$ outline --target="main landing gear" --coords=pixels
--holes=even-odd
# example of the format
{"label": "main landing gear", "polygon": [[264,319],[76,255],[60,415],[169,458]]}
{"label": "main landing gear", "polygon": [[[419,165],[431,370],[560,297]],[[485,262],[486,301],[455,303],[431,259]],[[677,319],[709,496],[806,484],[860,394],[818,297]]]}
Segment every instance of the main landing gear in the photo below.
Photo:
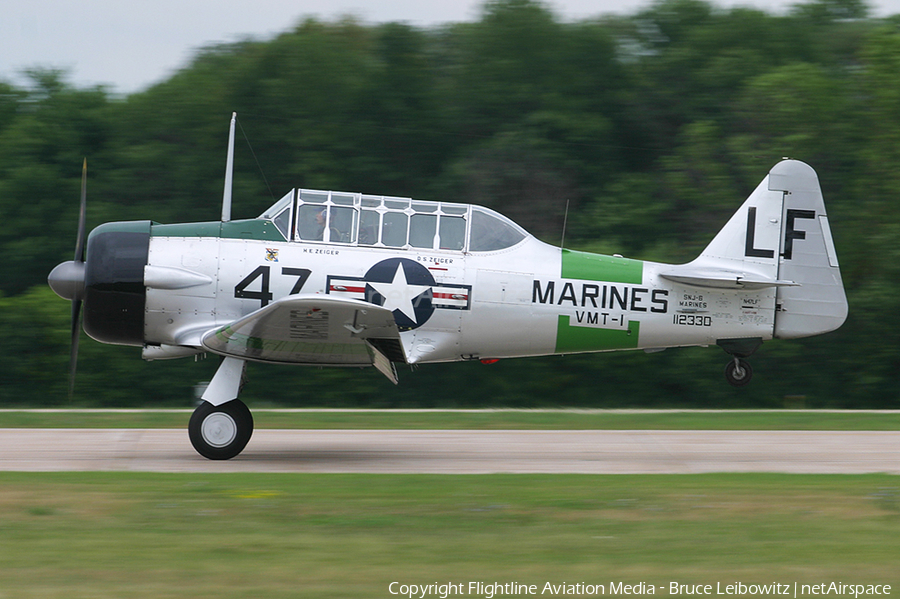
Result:
{"label": "main landing gear", "polygon": [[197,452],[210,460],[226,460],[237,456],[246,446],[252,435],[254,423],[251,412],[243,402],[237,399],[243,378],[245,366],[245,361],[236,358],[225,357],[202,397],[202,402],[193,413],[188,426],[190,441]]}
{"label": "main landing gear", "polygon": [[742,387],[748,385],[753,375],[752,369],[748,361],[734,356],[734,360],[726,364],[725,371],[726,380],[734,387]]}
{"label": "main landing gear", "polygon": [[189,434],[191,442],[198,453],[211,460],[226,460],[236,456],[243,450],[249,441],[253,431],[253,420],[251,412],[243,402],[238,399],[234,399],[217,407],[205,401],[194,411],[189,423]]}
{"label": "main landing gear", "polygon": [[718,340],[717,343],[725,351],[734,358],[725,365],[725,377],[729,384],[735,387],[743,387],[749,384],[753,374],[752,368],[746,359],[755,352],[762,343],[762,339],[746,339]]}

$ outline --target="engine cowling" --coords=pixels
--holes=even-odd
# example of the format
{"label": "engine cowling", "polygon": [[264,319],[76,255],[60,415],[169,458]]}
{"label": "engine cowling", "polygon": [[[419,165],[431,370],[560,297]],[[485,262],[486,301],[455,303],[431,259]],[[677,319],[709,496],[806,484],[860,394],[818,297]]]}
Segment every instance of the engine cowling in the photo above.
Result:
{"label": "engine cowling", "polygon": [[148,262],[151,221],[108,222],[95,228],[88,238],[85,264],[83,297],[84,303],[83,328],[88,335],[98,341],[111,344],[139,346],[144,345],[144,329],[146,294],[144,282],[144,269]]}

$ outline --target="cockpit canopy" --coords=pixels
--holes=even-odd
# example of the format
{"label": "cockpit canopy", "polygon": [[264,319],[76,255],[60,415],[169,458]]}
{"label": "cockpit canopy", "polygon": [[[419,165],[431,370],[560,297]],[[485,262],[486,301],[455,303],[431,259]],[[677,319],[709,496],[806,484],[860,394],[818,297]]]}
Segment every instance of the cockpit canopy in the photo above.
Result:
{"label": "cockpit canopy", "polygon": [[528,237],[528,233],[507,218],[491,210],[478,206],[341,192],[293,189],[258,218],[271,220],[287,240],[376,247],[481,252],[497,251],[514,246]]}

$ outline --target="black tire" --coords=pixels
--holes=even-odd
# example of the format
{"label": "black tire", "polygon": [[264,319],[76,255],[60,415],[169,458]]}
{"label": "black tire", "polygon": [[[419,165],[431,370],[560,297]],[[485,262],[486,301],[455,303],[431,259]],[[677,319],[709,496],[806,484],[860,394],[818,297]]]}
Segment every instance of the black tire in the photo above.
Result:
{"label": "black tire", "polygon": [[753,375],[752,367],[745,359],[738,359],[737,363],[733,360],[728,363],[725,368],[725,376],[727,381],[734,387],[742,387],[748,385]]}
{"label": "black tire", "polygon": [[216,407],[205,401],[193,412],[189,424],[189,435],[192,445],[199,454],[211,460],[228,460],[240,454],[250,440],[253,430],[253,420],[251,412],[242,401],[236,399]]}

